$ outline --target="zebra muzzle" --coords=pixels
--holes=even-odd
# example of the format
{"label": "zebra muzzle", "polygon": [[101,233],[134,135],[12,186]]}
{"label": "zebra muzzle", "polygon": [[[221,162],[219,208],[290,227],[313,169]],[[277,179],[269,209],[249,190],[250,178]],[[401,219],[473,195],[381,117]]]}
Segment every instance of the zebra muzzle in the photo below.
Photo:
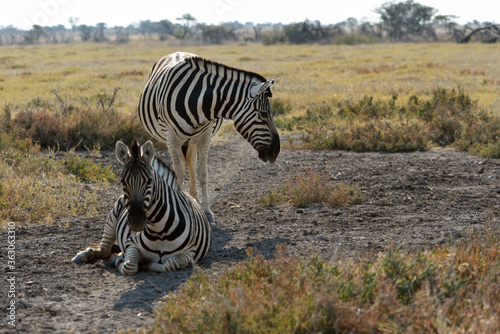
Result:
{"label": "zebra muzzle", "polygon": [[280,140],[278,135],[274,135],[271,143],[269,146],[261,147],[257,149],[259,158],[261,160],[264,162],[268,162],[274,163],[276,160],[280,152]]}
{"label": "zebra muzzle", "polygon": [[130,203],[128,219],[127,221],[130,229],[135,232],[138,231],[142,231],[144,228],[146,224],[146,213],[143,202],[132,202]]}

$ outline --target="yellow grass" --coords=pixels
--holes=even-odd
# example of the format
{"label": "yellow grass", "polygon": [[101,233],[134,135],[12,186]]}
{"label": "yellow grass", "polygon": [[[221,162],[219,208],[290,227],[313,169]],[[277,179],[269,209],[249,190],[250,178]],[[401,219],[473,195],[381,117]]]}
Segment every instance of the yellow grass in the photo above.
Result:
{"label": "yellow grass", "polygon": [[274,96],[283,99],[292,106],[292,113],[300,114],[312,106],[334,100],[359,99],[366,95],[371,95],[378,99],[387,99],[396,93],[402,98],[412,95],[428,95],[435,88],[463,88],[484,108],[500,115],[500,49],[499,45],[473,44],[383,44],[352,46],[322,45],[295,46],[289,45],[264,46],[257,44],[211,46],[174,46],[159,42],[139,42],[124,45],[106,44],[80,44],[0,47],[0,107],[8,103],[22,105],[37,97],[45,100],[56,101],[50,90],[58,89],[61,95],[74,102],[81,98],[89,99],[98,95],[111,93],[114,87],[121,87],[116,104],[123,112],[135,112],[137,102],[152,64],[163,55],[180,50],[188,51],[230,65],[259,73],[270,79],[275,78]]}

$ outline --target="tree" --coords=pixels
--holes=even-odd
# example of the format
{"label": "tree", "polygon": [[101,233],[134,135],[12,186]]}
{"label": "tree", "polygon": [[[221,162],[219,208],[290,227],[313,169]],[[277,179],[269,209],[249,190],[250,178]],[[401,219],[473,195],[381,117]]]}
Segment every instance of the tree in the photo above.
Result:
{"label": "tree", "polygon": [[82,42],[86,42],[90,40],[92,35],[93,28],[90,26],[84,25],[80,25],[79,27],[78,25],[78,29]]}
{"label": "tree", "polygon": [[214,44],[220,44],[226,41],[233,41],[237,39],[233,29],[227,26],[223,25],[211,25],[209,26],[200,24],[198,27],[202,32],[202,36],[203,40],[207,43]]}
{"label": "tree", "polygon": [[4,39],[6,44],[11,45],[21,44],[24,37],[22,36],[24,35],[22,31],[15,27],[11,25],[4,28],[0,29],[0,33],[4,36]]}
{"label": "tree", "polygon": [[351,36],[355,34],[355,29],[358,24],[358,22],[355,18],[351,17],[350,16],[347,20],[347,25],[349,28]]}
{"label": "tree", "polygon": [[93,41],[96,42],[103,42],[107,41],[107,38],[105,36],[104,31],[106,27],[106,24],[101,22],[101,23],[96,24],[96,27],[94,31]]}
{"label": "tree", "polygon": [[458,43],[469,43],[474,35],[480,35],[481,39],[483,43],[495,43],[500,40],[500,25],[490,24],[492,23],[486,23],[486,25],[478,27],[474,29],[467,25],[465,27],[463,32],[457,29],[455,30],[456,38]]}
{"label": "tree", "polygon": [[169,35],[174,35],[174,24],[170,21],[165,19],[156,23],[158,27],[159,37],[161,41],[163,41],[167,39]]}
{"label": "tree", "polygon": [[421,36],[425,33],[429,32],[431,20],[437,10],[431,7],[423,5],[413,2],[413,0],[408,0],[405,2],[396,3],[392,2],[385,3],[375,10],[376,13],[380,14],[383,25],[388,34],[389,38],[393,41],[400,41],[407,40],[410,35],[417,35]]}
{"label": "tree", "polygon": [[154,31],[154,24],[149,20],[144,20],[139,22],[139,30],[142,35],[143,35],[144,39],[150,40],[151,35]]}
{"label": "tree", "polygon": [[33,25],[32,29],[29,31],[27,33],[24,37],[25,43],[30,44],[37,44],[39,43],[41,38],[45,36],[47,36],[47,34],[42,26],[38,25]]}
{"label": "tree", "polygon": [[130,30],[130,26],[126,27],[116,27],[116,43],[128,43],[129,41]]}
{"label": "tree", "polygon": [[176,20],[181,21],[183,21],[182,28],[178,36],[180,39],[184,40],[190,32],[192,26],[196,20],[192,15],[188,13],[189,14],[185,14],[181,17],[176,19]]}
{"label": "tree", "polygon": [[68,21],[71,24],[72,30],[76,30],[77,26],[78,21],[79,23],[79,18],[77,17],[70,17]]}
{"label": "tree", "polygon": [[444,27],[446,33],[451,35],[458,24],[456,22],[452,21],[457,18],[457,16],[451,15],[436,15],[434,19],[434,22],[436,25]]}

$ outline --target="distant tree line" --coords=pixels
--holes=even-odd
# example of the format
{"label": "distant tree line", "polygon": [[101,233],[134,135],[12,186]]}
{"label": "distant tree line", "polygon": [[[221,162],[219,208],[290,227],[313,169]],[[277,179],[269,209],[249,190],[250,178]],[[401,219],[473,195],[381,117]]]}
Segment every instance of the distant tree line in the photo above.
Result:
{"label": "distant tree line", "polygon": [[491,43],[500,41],[500,25],[487,22],[482,23],[475,21],[462,27],[454,21],[457,17],[453,15],[437,15],[438,9],[417,3],[412,0],[401,2],[386,2],[374,11],[380,15],[379,23],[361,22],[352,17],[336,24],[324,25],[317,21],[308,21],[286,24],[261,24],[230,22],[217,25],[200,24],[191,14],[184,14],[173,22],[167,19],[155,22],[147,20],[125,27],[119,26],[109,27],[104,23],[99,23],[94,26],[78,25],[78,18],[70,18],[71,29],[61,25],[50,27],[35,25],[28,31],[18,29],[12,26],[0,27],[0,45],[40,44],[86,42],[104,42],[127,43],[132,39],[155,40],[165,41],[170,40],[210,44],[218,44],[238,41],[245,42],[251,41],[266,44],[296,44],[319,43],[355,44],[381,42],[417,42],[450,41],[461,43],[476,41]]}

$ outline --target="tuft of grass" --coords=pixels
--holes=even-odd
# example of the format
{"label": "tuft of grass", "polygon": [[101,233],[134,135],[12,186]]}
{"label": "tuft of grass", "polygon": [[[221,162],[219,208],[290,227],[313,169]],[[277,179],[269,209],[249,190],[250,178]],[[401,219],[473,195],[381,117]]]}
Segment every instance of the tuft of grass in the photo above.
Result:
{"label": "tuft of grass", "polygon": [[363,197],[360,192],[355,187],[339,183],[335,185],[331,185],[328,181],[329,178],[326,172],[314,172],[311,168],[307,168],[296,175],[290,176],[288,180],[277,190],[270,190],[264,195],[260,197],[260,203],[265,206],[274,206],[280,203],[289,202],[295,207],[303,208],[307,207],[311,204],[322,204],[339,207],[354,204],[359,204],[363,202]]}
{"label": "tuft of grass", "polygon": [[437,247],[427,252],[413,253],[390,247],[386,252],[354,260],[326,262],[315,256],[305,259],[286,255],[285,245],[279,246],[274,259],[266,260],[252,249],[247,249],[247,259],[220,274],[215,274],[208,270],[197,269],[188,281],[176,291],[168,294],[155,312],[155,323],[141,331],[145,333],[315,333],[319,332],[345,333],[468,332],[492,334],[498,332],[500,321],[498,310],[500,295],[498,278],[500,274],[500,235],[498,230],[490,230],[483,234],[475,233],[461,243]]}

